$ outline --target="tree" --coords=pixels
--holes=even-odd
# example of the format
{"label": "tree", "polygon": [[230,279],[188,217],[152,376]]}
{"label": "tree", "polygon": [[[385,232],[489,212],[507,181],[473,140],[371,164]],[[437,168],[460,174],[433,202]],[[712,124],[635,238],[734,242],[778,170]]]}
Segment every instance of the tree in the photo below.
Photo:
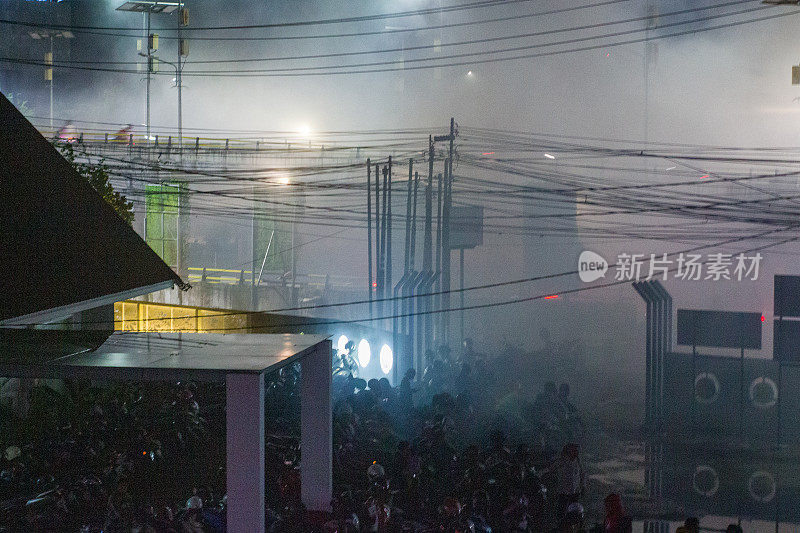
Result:
{"label": "tree", "polygon": [[70,143],[57,143],[56,146],[64,157],[80,175],[84,177],[89,183],[109,204],[124,221],[132,225],[135,216],[132,203],[122,194],[114,190],[110,182],[110,169],[102,160],[95,164],[76,161],[76,155],[74,145]]}

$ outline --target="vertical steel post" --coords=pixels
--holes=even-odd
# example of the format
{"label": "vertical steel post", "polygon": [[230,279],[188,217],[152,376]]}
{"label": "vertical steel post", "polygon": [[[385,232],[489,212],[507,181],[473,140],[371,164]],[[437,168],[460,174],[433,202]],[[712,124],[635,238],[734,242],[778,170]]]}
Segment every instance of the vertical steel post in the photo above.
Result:
{"label": "vertical steel post", "polygon": [[392,280],[392,228],[393,224],[392,217],[392,158],[390,155],[388,160],[387,181],[387,187],[385,190],[388,200],[386,204],[386,253],[385,286],[385,297],[390,297],[393,285]]}
{"label": "vertical steel post", "polygon": [[373,279],[372,256],[372,229],[371,184],[371,162],[369,158],[367,160],[367,243],[368,269],[368,289],[369,311],[370,318],[373,318],[373,298],[372,285]]}

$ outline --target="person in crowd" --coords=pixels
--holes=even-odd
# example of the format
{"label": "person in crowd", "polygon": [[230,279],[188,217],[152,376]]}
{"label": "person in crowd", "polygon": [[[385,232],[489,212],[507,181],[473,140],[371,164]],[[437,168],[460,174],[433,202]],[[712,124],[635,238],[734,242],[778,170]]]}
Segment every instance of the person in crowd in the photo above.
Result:
{"label": "person in crowd", "polygon": [[695,517],[690,517],[685,520],[684,525],[679,527],[675,533],[699,533],[699,519]]}
{"label": "person in crowd", "polygon": [[578,503],[584,492],[585,488],[585,481],[583,468],[579,456],[579,446],[575,443],[569,443],[563,446],[561,454],[552,467],[556,475],[557,483],[558,505],[558,517],[562,519],[565,515],[568,507],[573,503]]}
{"label": "person in crowd", "polygon": [[625,513],[620,495],[616,493],[611,493],[605,499],[604,504],[605,510],[604,533],[631,533],[632,529],[632,521],[630,516]]}

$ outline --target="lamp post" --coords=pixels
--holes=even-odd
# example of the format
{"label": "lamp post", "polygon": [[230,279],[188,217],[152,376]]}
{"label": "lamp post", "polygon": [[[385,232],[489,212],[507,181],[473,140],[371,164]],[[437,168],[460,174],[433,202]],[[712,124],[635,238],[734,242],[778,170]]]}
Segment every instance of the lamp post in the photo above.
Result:
{"label": "lamp post", "polygon": [[[135,0],[131,1],[127,1],[117,8],[118,11],[135,12],[142,12],[145,18],[146,43],[147,49],[146,54],[140,54],[147,59],[146,96],[146,140],[149,145],[150,139],[150,86],[153,63],[153,53],[157,48],[157,35],[150,33],[150,19],[152,13],[161,14],[169,14],[177,10],[180,13],[183,9],[183,2],[166,2],[151,0]],[[178,73],[177,77],[178,83],[178,87],[180,87],[180,76]],[[181,46],[179,40],[179,59],[181,52]],[[179,90],[179,100],[180,98],[180,88]],[[180,66],[180,59],[178,62]]]}
{"label": "lamp post", "polygon": [[71,31],[56,31],[44,29],[38,29],[28,33],[31,38],[38,40],[49,39],[49,52],[45,53],[45,62],[47,66],[45,70],[45,81],[49,81],[49,121],[51,130],[54,130],[54,104],[53,99],[54,95],[53,76],[54,38],[61,38],[70,39],[75,37]]}
{"label": "lamp post", "polygon": [[[153,57],[153,59],[159,62],[167,64],[173,67],[176,73],[175,81],[178,92],[178,113],[177,117],[178,121],[178,135],[179,147],[182,149],[182,98],[181,89],[182,89],[181,82],[181,67],[180,58],[178,64],[158,58]],[[181,151],[180,155],[182,158],[182,150]],[[145,54],[139,54],[145,57]]]}

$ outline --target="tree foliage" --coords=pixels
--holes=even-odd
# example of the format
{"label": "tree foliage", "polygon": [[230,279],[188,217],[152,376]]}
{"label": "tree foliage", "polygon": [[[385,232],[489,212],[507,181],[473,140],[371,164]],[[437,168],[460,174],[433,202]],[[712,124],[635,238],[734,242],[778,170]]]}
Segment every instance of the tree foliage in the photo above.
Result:
{"label": "tree foliage", "polygon": [[94,189],[103,197],[122,219],[130,225],[132,225],[134,218],[133,203],[127,200],[125,196],[114,189],[110,181],[110,169],[101,161],[95,164],[81,162],[77,161],[74,145],[70,143],[58,143],[57,147],[61,153],[79,174],[85,178]]}

